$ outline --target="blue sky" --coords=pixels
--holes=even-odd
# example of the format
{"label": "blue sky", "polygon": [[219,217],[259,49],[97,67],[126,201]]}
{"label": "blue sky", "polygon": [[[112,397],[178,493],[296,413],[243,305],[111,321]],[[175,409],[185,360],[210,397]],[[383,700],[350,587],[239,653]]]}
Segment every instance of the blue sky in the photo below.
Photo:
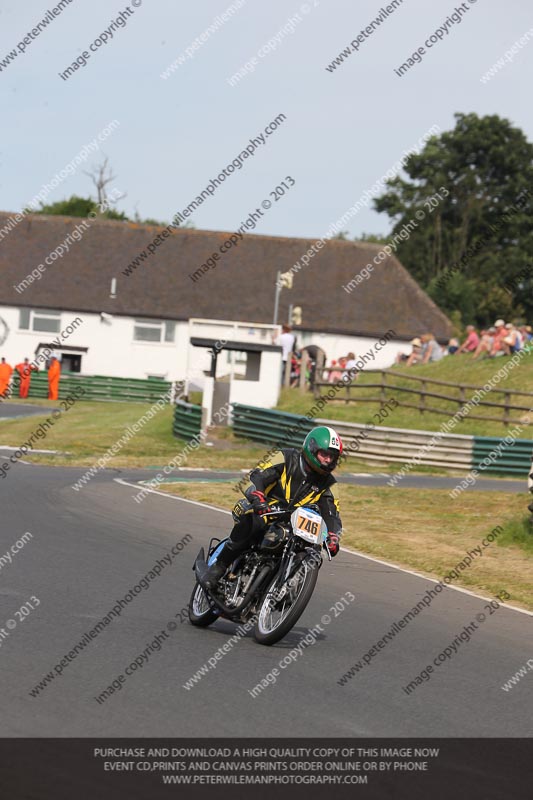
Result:
{"label": "blue sky", "polygon": [[[4,120],[0,157],[0,210],[18,211],[113,119],[121,124],[101,147],[117,177],[113,184],[127,195],[118,208],[167,221],[187,204],[280,112],[287,120],[191,217],[197,228],[233,231],[268,197],[274,202],[258,223],[255,233],[283,236],[319,236],[354,203],[398,158],[434,124],[444,130],[453,127],[454,111],[506,116],[533,141],[533,120],[529,103],[533,37],[486,85],[479,78],[533,26],[533,17],[524,0],[468,0],[462,19],[401,78],[393,72],[462,4],[440,0],[405,0],[333,73],[324,69],[388,4],[383,0],[307,0],[271,1],[246,0],[166,81],[160,77],[166,68],[232,4],[232,0],[208,0],[190,5],[163,0],[134,0],[128,20],[65,82],[59,76],[127,7],[123,2],[73,0],[0,74],[0,87]],[[0,63],[55,4],[32,1],[3,0],[0,12]],[[366,232],[389,233],[389,218],[365,208],[346,224],[352,238]],[[82,167],[53,191],[48,201],[92,193],[92,186]],[[232,87],[227,80],[255,55],[256,69]],[[277,202],[270,194],[287,175],[295,182]],[[257,52],[284,29],[273,51],[259,58]],[[87,170],[103,156],[88,159]]]}

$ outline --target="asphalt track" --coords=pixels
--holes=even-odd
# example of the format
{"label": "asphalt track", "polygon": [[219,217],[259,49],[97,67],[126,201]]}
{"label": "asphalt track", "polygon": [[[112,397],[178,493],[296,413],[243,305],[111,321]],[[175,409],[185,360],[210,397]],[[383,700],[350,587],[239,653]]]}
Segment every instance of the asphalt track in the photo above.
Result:
{"label": "asphalt track", "polygon": [[[359,736],[516,737],[532,735],[533,697],[530,675],[507,693],[500,688],[531,656],[532,615],[503,607],[490,615],[482,598],[447,588],[344,687],[337,680],[435,585],[431,581],[374,560],[345,552],[322,568],[314,596],[296,628],[278,646],[259,647],[249,635],[241,639],[190,691],[182,686],[233,634],[236,626],[224,621],[201,631],[175,617],[188,601],[192,586],[191,565],[199,547],[206,544],[211,534],[224,535],[230,518],[222,512],[154,492],[139,505],[132,500],[136,488],[117,482],[115,471],[99,472],[81,492],[70,488],[85,470],[19,464],[1,481],[2,523],[0,554],[4,554],[26,530],[34,536],[0,571],[0,654],[2,669],[0,736]],[[28,694],[80,640],[186,533],[194,539],[100,634],[36,698]],[[487,615],[472,639],[410,695],[401,690],[480,613]],[[331,618],[316,640],[255,699],[248,694],[328,612]],[[94,700],[163,630],[168,634],[160,649],[103,704]],[[33,595],[41,603],[13,629],[5,625]],[[331,609],[344,593],[352,591],[357,599],[335,619]]]}
{"label": "asphalt track", "polygon": [[24,404],[4,403],[0,405],[0,420],[7,419],[11,419],[19,417],[41,415],[50,414],[55,409],[51,407],[36,406]]}

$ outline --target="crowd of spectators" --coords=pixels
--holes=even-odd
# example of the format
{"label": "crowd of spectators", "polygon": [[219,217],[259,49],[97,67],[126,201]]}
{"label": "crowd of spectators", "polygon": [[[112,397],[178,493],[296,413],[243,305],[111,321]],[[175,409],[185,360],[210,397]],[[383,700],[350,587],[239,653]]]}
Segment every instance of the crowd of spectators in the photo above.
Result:
{"label": "crowd of spectators", "polygon": [[461,344],[457,338],[450,339],[446,347],[441,347],[432,334],[427,333],[413,339],[410,343],[412,347],[411,353],[399,353],[396,358],[396,363],[408,366],[438,361],[445,356],[455,356],[463,354],[472,354],[472,360],[476,360],[481,357],[491,358],[513,354],[520,351],[526,343],[533,339],[532,326],[516,326],[512,323],[507,323],[502,319],[498,319],[493,326],[478,333],[474,325],[466,325],[466,337]]}
{"label": "crowd of spectators", "polygon": [[411,342],[412,350],[410,354],[402,353],[397,353],[396,360],[396,364],[405,364],[405,366],[411,366],[415,364],[424,364],[439,361],[444,355],[448,354],[446,349],[442,348],[431,333],[425,333],[419,337],[415,337]]}
{"label": "crowd of spectators", "polygon": [[[474,325],[466,325],[466,335],[462,343],[456,338],[451,338],[446,346],[441,346],[432,333],[425,333],[411,340],[411,353],[397,353],[396,363],[409,366],[436,362],[447,356],[471,355],[473,360],[509,355],[519,352],[533,337],[531,326],[516,326],[512,323],[507,323],[502,319],[497,319],[493,327],[477,331]],[[356,355],[352,352],[333,360],[326,367],[326,354],[319,346],[311,344],[299,349],[296,338],[289,325],[283,325],[280,341],[283,351],[282,382],[285,382],[287,364],[290,360],[290,374],[289,385],[294,388],[300,385],[302,365],[305,360],[306,366],[305,384],[313,391],[317,374],[321,380],[336,384],[348,370],[354,370],[356,363]],[[356,378],[355,371],[352,379]]]}
{"label": "crowd of spectators", "polygon": [[475,348],[472,346],[470,350],[473,354],[473,361],[482,356],[492,358],[507,355],[512,355],[522,349],[524,345],[533,339],[531,326],[525,325],[518,327],[511,323],[507,323],[502,319],[498,319],[493,326],[485,330],[481,330]]}
{"label": "crowd of spectators", "polygon": [[282,331],[279,338],[273,337],[273,342],[278,343],[282,348],[282,384],[285,384],[287,373],[287,365],[290,361],[290,368],[289,387],[294,388],[300,385],[302,368],[304,362],[306,371],[304,383],[310,390],[314,390],[315,379],[334,383],[341,379],[347,370],[355,367],[356,357],[354,353],[350,352],[345,356],[332,360],[329,367],[326,366],[326,353],[318,345],[312,344],[299,348],[296,336],[289,325],[282,325]]}

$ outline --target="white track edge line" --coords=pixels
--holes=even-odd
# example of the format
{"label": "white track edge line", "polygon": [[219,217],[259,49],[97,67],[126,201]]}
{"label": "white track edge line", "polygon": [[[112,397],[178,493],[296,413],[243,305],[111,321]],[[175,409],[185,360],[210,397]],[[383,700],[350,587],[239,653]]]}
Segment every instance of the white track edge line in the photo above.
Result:
{"label": "white track edge line", "polygon": [[[414,576],[433,583],[438,584],[440,581],[409,569],[400,567],[394,564],[345,547],[341,547],[340,551],[356,555],[362,558]],[[169,493],[147,488],[143,488],[143,490],[154,494],[216,511],[220,513],[231,515],[230,511],[213,506],[209,504],[180,497]],[[447,588],[484,600],[493,600],[494,598],[481,595],[466,589],[448,584]],[[502,607],[533,617],[533,612],[517,607],[499,601]],[[138,488],[139,484],[133,484],[119,478],[113,478],[115,482],[134,488]]]}
{"label": "white track edge line", "polygon": [[[142,486],[142,491],[155,494],[164,497],[176,500],[217,511],[217,512],[231,515],[231,512],[205,503],[184,498],[165,492]],[[139,489],[139,484],[131,483],[119,478],[113,478],[114,482],[134,488]]]}

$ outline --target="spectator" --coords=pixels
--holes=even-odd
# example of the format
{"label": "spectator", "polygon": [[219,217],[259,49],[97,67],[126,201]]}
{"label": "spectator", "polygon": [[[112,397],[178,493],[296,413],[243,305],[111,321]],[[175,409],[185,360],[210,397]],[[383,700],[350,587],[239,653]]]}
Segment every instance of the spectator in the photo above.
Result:
{"label": "spectator", "polygon": [[466,329],[467,335],[466,339],[457,351],[457,354],[462,353],[468,353],[475,352],[480,342],[480,339],[473,325],[467,325]]}
{"label": "spectator", "polygon": [[453,355],[457,353],[459,349],[459,340],[456,338],[451,338],[449,341],[447,346],[445,355]]}
{"label": "spectator", "polygon": [[505,326],[506,332],[506,336],[503,338],[502,343],[503,348],[506,355],[512,355],[522,349],[523,343],[522,337],[520,331],[515,326],[509,323]]}
{"label": "spectator", "polygon": [[420,338],[416,337],[411,341],[412,348],[412,352],[407,358],[405,364],[408,367],[421,362],[422,356],[422,342]]}
{"label": "spectator", "polygon": [[531,326],[527,325],[523,325],[519,329],[522,335],[522,339],[524,343],[527,343],[533,339],[533,335]]}
{"label": "spectator", "polygon": [[50,360],[50,365],[48,371],[48,384],[49,386],[48,399],[57,400],[59,393],[59,385],[61,370],[60,362],[54,355]]}
{"label": "spectator", "polygon": [[290,387],[293,388],[297,387],[299,385],[299,381],[301,369],[301,353],[296,351],[291,353],[291,364],[290,383]]}
{"label": "spectator", "polygon": [[420,347],[421,343],[419,338],[414,338],[410,343],[413,348],[410,354],[405,353],[401,352],[397,353],[395,360],[395,364],[400,364],[406,362],[413,353],[415,347]]}
{"label": "spectator", "polygon": [[27,398],[29,393],[31,378],[31,371],[38,371],[37,367],[29,363],[29,359],[25,358],[23,363],[16,365],[15,369],[18,374],[20,379],[19,392],[20,398]]}
{"label": "spectator", "polygon": [[434,334],[426,333],[421,338],[423,346],[421,362],[422,364],[426,364],[430,362],[435,362],[441,360],[444,354],[442,349],[435,339]]}
{"label": "spectator", "polygon": [[296,339],[295,335],[291,331],[291,327],[288,325],[282,325],[282,332],[280,338],[280,344],[282,348],[282,367],[281,380],[283,386],[285,377],[287,361],[295,347]]}
{"label": "spectator", "polygon": [[346,358],[346,363],[345,368],[348,369],[354,369],[356,365],[356,358],[354,353],[353,352],[349,352]]}
{"label": "spectator", "polygon": [[482,330],[480,336],[480,340],[478,345],[473,355],[473,360],[477,360],[477,359],[484,351],[489,355],[492,349],[494,339],[496,331],[496,327],[492,327],[487,330]]}
{"label": "spectator", "polygon": [[317,370],[320,376],[326,361],[326,354],[319,346],[312,344],[301,349],[306,352],[309,360],[309,372],[310,390],[314,391]]}
{"label": "spectator", "polygon": [[504,355],[505,351],[503,341],[507,334],[507,330],[503,319],[499,319],[495,322],[495,326],[496,331],[494,335],[492,346],[490,353],[491,358]]}
{"label": "spectator", "polygon": [[337,367],[336,369],[330,369],[328,381],[331,383],[335,383],[342,379],[343,374],[340,370],[337,366],[337,361],[332,359],[331,363],[331,367]]}
{"label": "spectator", "polygon": [[345,360],[345,369],[350,371],[350,380],[352,381],[356,379],[358,372],[356,368],[356,357],[353,352],[349,352]]}
{"label": "spectator", "polygon": [[343,356],[339,359],[338,363],[339,365],[339,369],[343,377],[346,374],[345,371],[346,370],[347,358]]}
{"label": "spectator", "polygon": [[4,357],[2,357],[0,363],[0,396],[5,397],[9,396],[9,387],[11,376],[13,372],[13,368],[6,361]]}

